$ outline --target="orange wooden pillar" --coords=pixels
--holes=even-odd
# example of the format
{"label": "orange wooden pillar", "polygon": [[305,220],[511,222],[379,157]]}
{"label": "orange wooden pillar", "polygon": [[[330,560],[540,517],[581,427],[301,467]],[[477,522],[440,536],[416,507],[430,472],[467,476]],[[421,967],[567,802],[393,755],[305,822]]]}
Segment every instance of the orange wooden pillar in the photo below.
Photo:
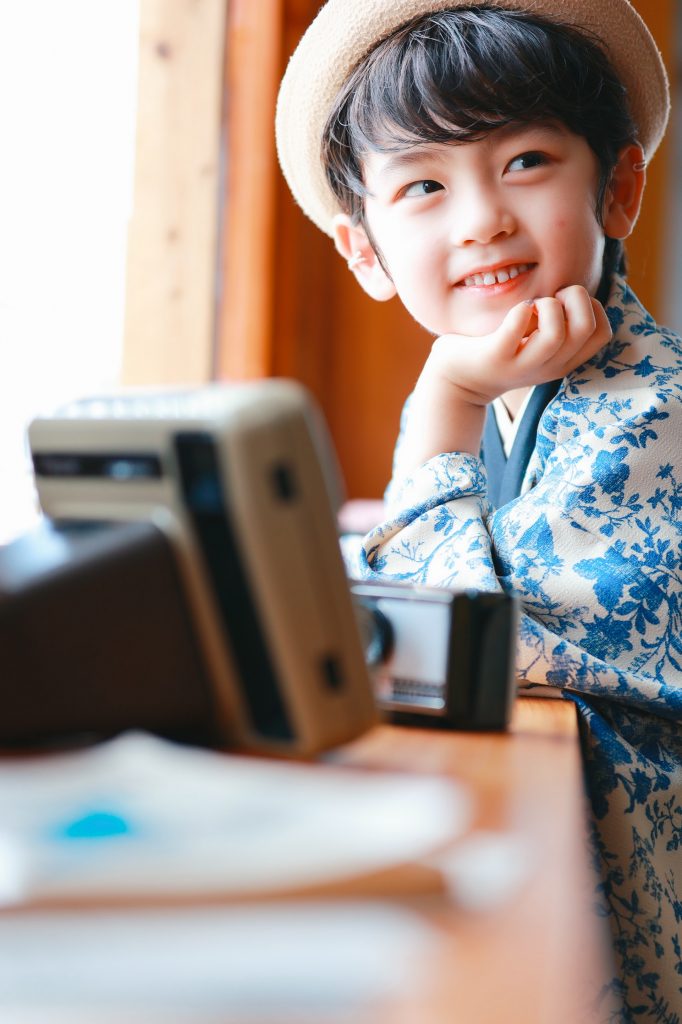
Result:
{"label": "orange wooden pillar", "polygon": [[229,0],[227,7],[223,119],[223,175],[220,220],[218,320],[216,336],[215,375],[218,379],[245,379],[270,375],[273,371],[273,348],[276,336],[273,320],[275,213],[277,174],[273,128],[276,95],[279,81],[282,26],[282,0]]}
{"label": "orange wooden pillar", "polygon": [[[664,320],[663,291],[666,283],[665,274],[666,232],[671,221],[670,213],[673,199],[673,190],[677,187],[671,164],[674,150],[672,135],[670,129],[647,171],[647,184],[640,216],[634,232],[626,244],[629,266],[629,279],[638,297],[655,318]],[[633,0],[633,5],[645,20],[658,44],[673,87],[676,79],[676,50],[677,0]]]}

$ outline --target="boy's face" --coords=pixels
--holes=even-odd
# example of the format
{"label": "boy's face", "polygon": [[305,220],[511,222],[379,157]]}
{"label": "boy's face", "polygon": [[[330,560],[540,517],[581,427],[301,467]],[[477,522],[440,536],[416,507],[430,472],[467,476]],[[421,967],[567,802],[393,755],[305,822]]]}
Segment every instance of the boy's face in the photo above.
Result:
{"label": "boy's face", "polygon": [[600,283],[605,237],[595,213],[599,165],[586,140],[558,124],[534,125],[496,130],[481,141],[455,145],[425,144],[395,153],[370,153],[364,164],[365,181],[370,193],[366,200],[366,222],[402,302],[418,322],[435,334],[457,333],[474,336],[487,334],[496,329],[509,309],[520,301],[553,295],[563,287],[580,283],[594,296]]}

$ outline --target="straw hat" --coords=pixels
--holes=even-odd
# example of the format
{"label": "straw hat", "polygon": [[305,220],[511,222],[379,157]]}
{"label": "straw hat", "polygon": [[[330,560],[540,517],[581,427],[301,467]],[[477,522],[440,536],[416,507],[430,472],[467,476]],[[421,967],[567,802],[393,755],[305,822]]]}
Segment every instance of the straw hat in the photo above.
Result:
{"label": "straw hat", "polygon": [[[352,70],[380,41],[410,19],[433,12],[471,5],[476,0],[328,0],[303,36],[290,61],[279,91],[276,121],[277,144],[280,163],[294,196],[305,212],[325,233],[332,235],[332,218],[340,210],[326,180],[320,156],[322,132],[336,95]],[[497,7],[525,10],[587,30],[600,40],[615,70],[628,90],[631,109],[647,161],[651,159],[663,136],[669,113],[669,89],[665,67],[652,35],[629,0],[487,0]]]}

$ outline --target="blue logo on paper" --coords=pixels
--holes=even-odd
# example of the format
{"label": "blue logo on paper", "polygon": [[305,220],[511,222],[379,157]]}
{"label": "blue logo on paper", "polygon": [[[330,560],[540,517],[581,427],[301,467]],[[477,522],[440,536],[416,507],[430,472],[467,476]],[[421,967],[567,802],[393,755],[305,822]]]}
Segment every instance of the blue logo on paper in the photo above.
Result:
{"label": "blue logo on paper", "polygon": [[56,831],[58,838],[81,840],[101,839],[129,835],[132,831],[130,824],[119,814],[107,811],[94,811],[85,814],[59,827]]}

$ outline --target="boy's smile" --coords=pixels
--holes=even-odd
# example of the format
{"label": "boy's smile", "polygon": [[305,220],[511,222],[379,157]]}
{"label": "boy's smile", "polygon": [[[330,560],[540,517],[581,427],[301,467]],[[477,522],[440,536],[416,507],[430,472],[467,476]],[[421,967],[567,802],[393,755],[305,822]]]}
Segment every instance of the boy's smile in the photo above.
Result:
{"label": "boy's smile", "polygon": [[369,153],[363,165],[369,194],[365,206],[366,222],[396,291],[411,314],[433,334],[485,335],[498,327],[507,311],[519,301],[554,295],[562,288],[579,283],[593,296],[600,282],[605,234],[597,219],[595,208],[598,183],[598,162],[586,140],[558,124],[536,124],[499,129],[481,140],[463,144],[423,144],[396,152]]}
{"label": "boy's smile", "polygon": [[[460,281],[455,283],[455,287],[476,288],[483,288],[488,295],[493,288],[499,294],[499,289],[507,285],[510,292],[515,287],[514,283],[518,277],[522,278],[534,268],[535,264],[519,263],[510,264],[506,263],[496,267],[486,266],[473,270]],[[517,286],[523,282],[516,281]]]}

